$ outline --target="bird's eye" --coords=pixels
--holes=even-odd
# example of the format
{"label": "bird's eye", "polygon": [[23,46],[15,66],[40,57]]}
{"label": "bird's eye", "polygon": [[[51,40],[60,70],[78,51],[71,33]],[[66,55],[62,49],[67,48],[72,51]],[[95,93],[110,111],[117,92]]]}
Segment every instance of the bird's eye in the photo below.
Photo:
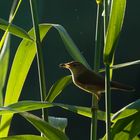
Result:
{"label": "bird's eye", "polygon": [[71,64],[75,67],[80,66],[78,65],[80,64],[76,63]]}
{"label": "bird's eye", "polygon": [[78,66],[76,65],[78,64],[73,64],[74,67]]}

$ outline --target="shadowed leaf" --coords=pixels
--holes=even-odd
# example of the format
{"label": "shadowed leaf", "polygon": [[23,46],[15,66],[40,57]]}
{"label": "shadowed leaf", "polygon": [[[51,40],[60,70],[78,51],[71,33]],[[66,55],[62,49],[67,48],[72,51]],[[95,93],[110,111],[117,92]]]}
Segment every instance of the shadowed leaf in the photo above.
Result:
{"label": "shadowed leaf", "polygon": [[43,133],[43,135],[50,140],[68,140],[68,137],[61,131],[51,126],[51,125],[40,118],[32,114],[26,112],[26,113],[19,114],[22,116],[32,124],[36,129],[42,133]]}

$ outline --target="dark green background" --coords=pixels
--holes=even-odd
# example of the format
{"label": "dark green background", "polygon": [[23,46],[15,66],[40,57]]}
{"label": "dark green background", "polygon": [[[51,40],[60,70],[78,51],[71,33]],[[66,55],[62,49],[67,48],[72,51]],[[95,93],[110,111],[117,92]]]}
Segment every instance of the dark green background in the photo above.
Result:
{"label": "dark green background", "polygon": [[[94,0],[49,0],[51,1],[43,0],[38,1],[38,5],[39,17],[40,23],[54,23],[63,25],[70,35],[76,44],[91,66],[93,66],[94,54],[94,37],[95,33],[96,11],[96,4]],[[116,51],[115,62],[116,64],[139,59],[140,55],[139,43],[140,37],[139,35],[140,31],[139,9],[140,1],[138,0],[132,1],[128,0],[125,19],[123,28],[118,47]],[[67,52],[60,37],[56,31],[52,30],[43,41],[43,50],[45,63],[47,86],[48,90],[54,82],[61,77],[70,74],[69,72],[59,68],[58,65],[63,62],[71,61],[72,59]],[[133,66],[114,71],[114,75],[113,79],[127,84],[132,85],[136,88],[136,93],[130,94],[119,92],[113,92],[112,97],[112,111],[114,112],[124,106],[140,97],[139,90],[139,83],[140,75],[139,70],[140,66],[139,65]],[[90,132],[90,119],[83,117],[61,109],[56,108],[50,110],[50,115],[68,118],[68,126],[66,132],[71,140],[88,140]],[[91,96],[88,94],[84,94],[84,92],[77,88],[72,84],[66,88],[61,95],[57,98],[56,102],[78,105],[86,106],[90,106],[91,102]],[[21,100],[26,99],[39,100],[39,93],[38,80],[36,60],[34,60],[23,89],[21,97]],[[27,0],[23,0],[23,1],[14,21],[15,24],[23,28],[28,31],[32,26],[31,16],[30,12],[29,1]],[[33,133],[37,133],[37,131],[23,119],[17,115],[12,123],[11,132],[13,134]],[[8,17],[12,2],[12,0],[0,0],[0,17],[8,21]],[[16,37],[12,36],[11,52],[10,59],[10,67],[16,51],[16,50],[21,40]],[[98,135],[99,137],[103,136],[104,132],[104,123],[100,122],[99,127]],[[104,95],[100,102],[100,108],[104,111]]]}

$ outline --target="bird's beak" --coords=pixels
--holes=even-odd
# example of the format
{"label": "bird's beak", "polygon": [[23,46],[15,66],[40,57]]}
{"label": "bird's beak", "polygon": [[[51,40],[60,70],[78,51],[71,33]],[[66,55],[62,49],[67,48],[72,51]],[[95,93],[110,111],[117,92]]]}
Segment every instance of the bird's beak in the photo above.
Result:
{"label": "bird's beak", "polygon": [[68,68],[66,69],[70,68],[70,67],[69,63],[63,63],[58,66],[62,68]]}

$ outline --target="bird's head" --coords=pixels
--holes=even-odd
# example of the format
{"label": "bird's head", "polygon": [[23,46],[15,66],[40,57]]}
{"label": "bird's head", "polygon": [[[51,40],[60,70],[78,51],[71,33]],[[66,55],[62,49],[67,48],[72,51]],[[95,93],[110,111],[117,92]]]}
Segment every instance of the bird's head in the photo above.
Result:
{"label": "bird's head", "polygon": [[64,63],[59,65],[60,67],[68,69],[72,72],[71,73],[75,75],[75,74],[79,74],[85,71],[86,69],[86,68],[82,63],[75,61],[71,61],[73,62]]}

